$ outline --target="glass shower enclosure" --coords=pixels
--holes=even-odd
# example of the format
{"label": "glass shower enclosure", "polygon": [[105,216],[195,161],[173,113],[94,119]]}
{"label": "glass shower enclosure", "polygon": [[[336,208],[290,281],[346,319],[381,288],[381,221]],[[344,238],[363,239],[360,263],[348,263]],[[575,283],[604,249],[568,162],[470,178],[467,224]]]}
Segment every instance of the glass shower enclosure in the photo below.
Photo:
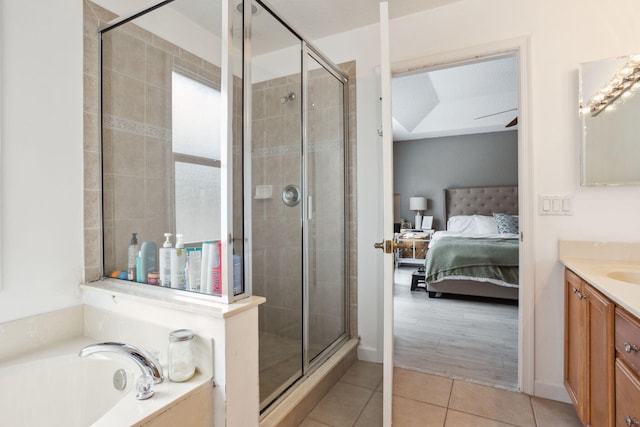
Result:
{"label": "glass shower enclosure", "polygon": [[[215,241],[219,250],[222,289],[217,291],[209,274],[187,275],[189,284],[161,283],[168,295],[179,297],[196,292],[228,304],[249,294],[267,297],[259,310],[261,410],[266,408],[301,378],[313,371],[346,339],[349,332],[347,272],[348,243],[346,182],[347,148],[347,76],[260,0],[163,0],[138,13],[115,20],[102,29],[102,99],[104,274],[128,268],[133,237],[156,248],[163,246],[163,234],[182,234],[187,251],[203,250]],[[157,286],[151,275],[158,272],[155,264],[139,282]]]}
{"label": "glass shower enclosure", "polygon": [[250,151],[245,198],[251,200],[249,220],[244,226],[250,232],[251,293],[267,297],[267,302],[260,307],[260,391],[261,409],[265,409],[298,380],[312,371],[347,337],[348,325],[346,164],[346,132],[347,78],[339,69],[308,43],[289,25],[258,0],[252,3],[249,74],[245,78],[245,101],[250,107],[250,121],[245,122],[245,139]]}

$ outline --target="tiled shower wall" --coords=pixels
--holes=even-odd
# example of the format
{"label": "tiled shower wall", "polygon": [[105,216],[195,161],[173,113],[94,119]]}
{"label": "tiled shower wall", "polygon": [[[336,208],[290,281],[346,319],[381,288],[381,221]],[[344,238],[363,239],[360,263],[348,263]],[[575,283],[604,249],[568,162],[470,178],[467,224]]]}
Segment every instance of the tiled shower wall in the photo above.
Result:
{"label": "tiled shower wall", "polygon": [[[85,224],[85,282],[97,280],[102,276],[102,189],[100,133],[100,69],[98,28],[117,16],[89,1],[84,0],[84,100]],[[347,153],[347,190],[349,239],[349,269],[347,273],[349,284],[350,306],[350,336],[357,336],[357,267],[356,178],[356,150],[355,61],[339,66],[349,77],[349,132]],[[152,54],[149,59],[158,61],[162,64],[176,63],[187,69],[208,79],[218,81],[219,70],[188,52],[136,28],[127,37],[138,38]],[[137,132],[127,132],[119,125],[107,132],[113,134],[120,134],[123,142],[129,139],[137,140],[137,150],[149,148],[149,161],[153,166],[165,161],[169,152],[166,134],[162,130],[170,132],[170,126],[167,121],[167,104],[156,100],[156,109],[148,113],[155,117],[144,132],[144,136]],[[111,179],[106,175],[105,221],[107,228],[119,218],[115,210],[109,206],[109,180],[115,181],[118,169],[125,171],[121,178],[125,182],[130,181],[131,170],[138,168],[137,175],[150,173],[149,179],[171,179],[170,175],[152,178],[154,172],[141,170],[147,167],[139,164],[130,166],[131,159],[137,158],[136,152],[122,151],[132,148],[122,146],[119,150],[113,143],[106,154],[114,157]],[[242,140],[241,117],[240,81],[236,80],[234,84],[234,107],[234,170],[241,170],[240,144]],[[105,250],[110,251],[117,267],[126,262],[126,249],[129,243],[130,230],[120,235],[105,238]],[[150,216],[131,226],[140,228],[146,234],[158,234],[157,243],[161,241],[162,235],[166,230],[168,217],[155,218],[152,211]],[[242,180],[234,178],[234,224],[241,224]],[[160,74],[147,76],[145,71],[144,84],[154,85],[157,94],[161,94],[167,79]],[[112,125],[127,123],[117,120]],[[286,164],[281,164],[283,168],[291,167]],[[138,210],[147,210],[139,205]],[[170,202],[161,198],[162,203]],[[142,111],[147,111],[146,105]]]}
{"label": "tiled shower wall", "polygon": [[[103,44],[103,160],[103,204],[105,274],[127,266],[127,250],[132,232],[138,232],[138,241],[154,241],[160,248],[165,231],[175,234],[173,192],[168,190],[174,187],[172,144],[171,92],[172,71],[176,70],[220,90],[220,69],[197,56],[129,22],[105,34]],[[234,171],[241,171],[242,164],[241,151],[242,132],[234,132]],[[234,122],[241,123],[241,81],[235,78]],[[85,18],[89,28],[92,11],[95,18],[107,18],[112,14],[93,4],[87,3]],[[242,197],[235,197],[235,224],[242,224]],[[100,46],[96,26],[85,37],[94,36],[89,47],[96,50]],[[234,179],[234,196],[241,194],[242,180]],[[87,77],[99,83],[99,70],[95,69],[96,73]],[[241,229],[233,234],[242,243]],[[91,123],[99,123],[96,114]]]}

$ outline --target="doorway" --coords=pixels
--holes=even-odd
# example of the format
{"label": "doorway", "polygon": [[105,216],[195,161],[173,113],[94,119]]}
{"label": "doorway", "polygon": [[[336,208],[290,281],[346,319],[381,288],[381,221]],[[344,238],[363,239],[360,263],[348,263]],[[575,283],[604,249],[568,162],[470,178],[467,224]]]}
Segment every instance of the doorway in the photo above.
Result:
{"label": "doorway", "polygon": [[[506,287],[517,287],[517,280],[505,281],[502,277],[480,276],[471,278],[469,288],[457,289],[462,280],[453,281],[451,288],[439,284],[437,288],[450,289],[451,293],[425,292],[426,285],[415,287],[416,279],[422,280],[421,271],[428,253],[436,262],[437,251],[429,253],[429,247],[442,237],[460,231],[473,238],[484,235],[493,239],[498,231],[483,226],[496,226],[492,210],[482,210],[487,200],[473,198],[465,201],[469,205],[466,212],[477,212],[483,215],[446,215],[447,209],[444,189],[466,187],[490,191],[497,186],[513,186],[517,189],[519,172],[518,139],[518,61],[514,52],[419,69],[408,73],[396,73],[392,80],[394,129],[394,191],[400,200],[400,211],[395,219],[397,223],[411,222],[413,215],[409,201],[416,197],[427,199],[426,217],[433,221],[434,234],[424,231],[404,230],[397,235],[401,247],[397,250],[394,301],[395,366],[512,389],[518,389],[518,301],[492,298],[494,283]],[[482,221],[482,229],[456,230],[452,219]],[[510,236],[514,244],[513,258],[517,260],[518,230]],[[406,242],[412,243],[413,257],[407,256]],[[430,281],[434,287],[437,280],[431,275]]]}

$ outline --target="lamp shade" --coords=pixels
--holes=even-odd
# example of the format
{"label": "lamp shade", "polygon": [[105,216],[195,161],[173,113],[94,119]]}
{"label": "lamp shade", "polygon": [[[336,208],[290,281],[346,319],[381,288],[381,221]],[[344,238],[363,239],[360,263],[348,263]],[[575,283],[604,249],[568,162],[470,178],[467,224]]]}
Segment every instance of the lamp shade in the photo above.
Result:
{"label": "lamp shade", "polygon": [[424,197],[410,197],[409,203],[410,205],[410,210],[417,211],[422,211],[427,210],[427,199]]}

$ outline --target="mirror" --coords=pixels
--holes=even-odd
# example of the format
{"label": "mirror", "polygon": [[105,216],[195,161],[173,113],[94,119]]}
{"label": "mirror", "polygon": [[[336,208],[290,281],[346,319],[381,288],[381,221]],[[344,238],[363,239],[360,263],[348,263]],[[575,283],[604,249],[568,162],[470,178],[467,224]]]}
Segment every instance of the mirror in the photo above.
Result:
{"label": "mirror", "polygon": [[[232,8],[233,22],[232,56],[230,73],[220,67],[226,62],[227,51],[221,38],[222,4],[220,0],[176,0],[131,19],[122,21],[102,31],[102,111],[104,276],[221,296],[221,267],[233,265],[229,279],[233,284],[233,295],[243,294],[242,275],[243,233],[242,192],[242,11]],[[225,73],[234,80],[226,86]],[[163,248],[164,242],[171,245],[170,251]]]}
{"label": "mirror", "polygon": [[608,185],[640,185],[640,145],[637,141],[640,137],[640,96],[637,92],[640,87],[640,55],[630,55],[611,59],[596,61],[580,64],[579,71],[579,102],[582,121],[582,151],[581,184],[589,186]]}

